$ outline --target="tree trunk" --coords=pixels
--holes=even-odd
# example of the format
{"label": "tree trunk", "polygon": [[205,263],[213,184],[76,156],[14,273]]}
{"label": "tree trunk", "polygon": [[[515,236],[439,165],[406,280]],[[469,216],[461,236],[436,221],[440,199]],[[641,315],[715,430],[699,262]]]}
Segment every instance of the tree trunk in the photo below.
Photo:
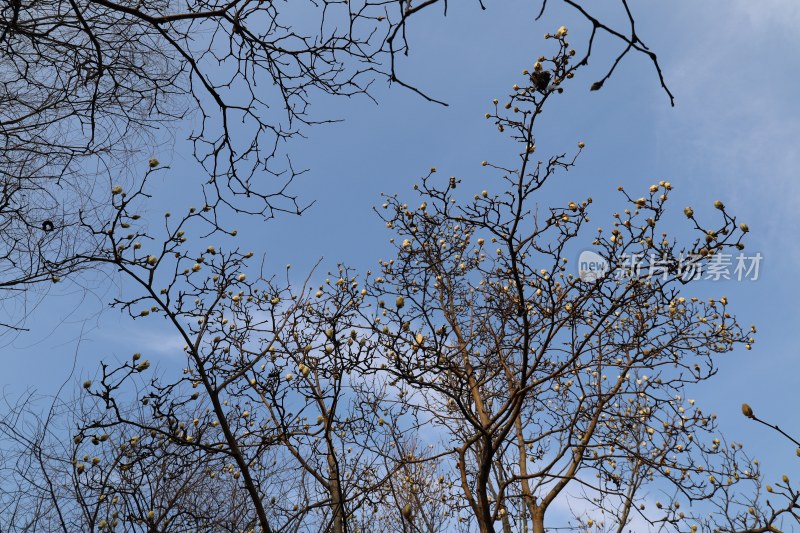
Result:
{"label": "tree trunk", "polygon": [[545,533],[544,522],[544,507],[537,506],[533,512],[532,520],[533,522],[533,533]]}
{"label": "tree trunk", "polygon": [[331,507],[333,515],[332,533],[345,533],[344,503],[341,492],[341,487],[339,481],[339,471],[336,459],[332,453],[328,453],[327,457],[328,461],[330,482],[329,487],[331,498]]}
{"label": "tree trunk", "polygon": [[510,518],[508,514],[504,514],[502,518],[502,523],[503,533],[513,533],[513,531]]}
{"label": "tree trunk", "polygon": [[491,520],[486,520],[482,517],[479,521],[479,529],[480,533],[495,533],[495,531]]}
{"label": "tree trunk", "polygon": [[477,500],[477,510],[476,517],[478,521],[479,529],[480,533],[495,533],[493,522],[492,514],[485,483],[476,490]]}

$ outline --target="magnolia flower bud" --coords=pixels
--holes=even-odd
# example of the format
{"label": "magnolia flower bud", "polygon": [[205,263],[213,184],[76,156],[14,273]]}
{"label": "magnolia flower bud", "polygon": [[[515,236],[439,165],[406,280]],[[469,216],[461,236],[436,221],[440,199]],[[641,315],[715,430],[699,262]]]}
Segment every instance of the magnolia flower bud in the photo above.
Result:
{"label": "magnolia flower bud", "polygon": [[405,519],[410,519],[412,515],[412,507],[410,503],[406,503],[408,504],[405,504],[401,511],[402,515]]}
{"label": "magnolia flower bud", "polygon": [[684,210],[684,213],[688,219],[692,217],[694,213],[692,208],[690,207],[686,207]]}
{"label": "magnolia flower bud", "polygon": [[754,418],[754,414],[752,409],[747,403],[743,403],[741,407],[741,408],[743,415],[749,418]]}

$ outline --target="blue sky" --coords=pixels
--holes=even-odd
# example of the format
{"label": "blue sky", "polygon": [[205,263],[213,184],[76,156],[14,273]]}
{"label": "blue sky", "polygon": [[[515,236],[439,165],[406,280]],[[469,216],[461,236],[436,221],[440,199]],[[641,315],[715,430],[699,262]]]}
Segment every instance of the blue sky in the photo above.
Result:
{"label": "blue sky", "polygon": [[[796,463],[792,446],[746,422],[738,410],[745,400],[762,416],[800,434],[800,417],[792,394],[800,384],[795,333],[800,324],[796,299],[800,294],[800,250],[795,238],[800,162],[800,105],[796,96],[800,87],[800,5],[790,0],[646,2],[636,8],[640,35],[659,55],[668,84],[677,97],[674,109],[660,88],[651,64],[642,57],[630,56],[600,92],[587,91],[613,59],[618,44],[604,39],[590,62],[546,113],[536,143],[541,154],[572,150],[579,140],[588,145],[577,166],[543,194],[541,203],[594,197],[593,221],[606,226],[612,212],[623,205],[615,187],[622,185],[634,195],[662,179],[674,184],[671,205],[679,226],[684,205],[713,216],[713,202],[718,198],[752,228],[747,248],[765,256],[759,281],[702,283],[697,296],[727,296],[744,325],[755,323],[760,331],[752,351],[739,350],[720,359],[720,373],[701,389],[689,392],[707,411],[716,412],[725,435],[752,447],[771,473]],[[442,176],[459,175],[468,191],[491,187],[492,177],[479,161],[508,158],[513,147],[483,116],[494,97],[502,98],[539,55],[550,50],[542,35],[566,23],[579,53],[585,46],[586,24],[556,2],[544,21],[534,22],[535,5],[515,0],[480,11],[476,2],[451,3],[447,20],[432,12],[411,29],[412,55],[400,65],[405,78],[451,104],[449,108],[432,104],[401,88],[375,84],[376,105],[366,98],[317,100],[313,111],[318,118],[346,118],[344,122],[308,130],[308,138],[290,145],[296,163],[311,170],[297,181],[293,191],[316,204],[302,217],[285,216],[265,224],[242,222],[239,241],[266,258],[266,267],[279,273],[289,262],[299,280],[321,258],[320,278],[340,260],[364,272],[387,254],[390,234],[371,210],[385,191],[413,199],[411,185],[435,165]],[[131,323],[105,307],[121,283],[110,274],[95,274],[31,296],[30,332],[16,336],[0,347],[4,370],[0,382],[10,397],[30,388],[52,394],[66,378],[75,360],[74,383],[95,373],[99,359],[125,358],[139,350],[166,371],[182,367],[180,344],[159,321]],[[187,208],[199,175],[179,129],[173,151],[162,147],[154,155],[172,167],[154,180],[156,196],[150,215]],[[597,2],[601,10],[617,2]]]}

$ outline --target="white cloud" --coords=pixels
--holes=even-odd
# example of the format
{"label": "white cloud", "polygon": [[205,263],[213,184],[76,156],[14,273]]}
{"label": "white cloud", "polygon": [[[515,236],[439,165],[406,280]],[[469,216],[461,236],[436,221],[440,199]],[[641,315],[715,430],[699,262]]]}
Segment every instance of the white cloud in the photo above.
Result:
{"label": "white cloud", "polygon": [[172,331],[148,327],[138,322],[134,327],[108,332],[108,330],[102,332],[105,341],[111,341],[116,345],[124,345],[132,351],[148,355],[155,355],[172,358],[184,358],[183,341],[178,334]]}
{"label": "white cloud", "polygon": [[714,191],[766,241],[759,243],[760,249],[780,246],[785,240],[785,221],[794,219],[796,210],[794,199],[800,196],[800,153],[793,144],[800,138],[800,121],[794,120],[799,111],[795,91],[789,90],[800,82],[800,77],[791,69],[786,68],[786,50],[796,50],[800,44],[800,36],[793,30],[800,21],[800,3],[777,0],[755,3],[736,0],[730,3],[716,2],[687,9],[684,14],[692,40],[674,44],[678,48],[670,53],[672,64],[666,65],[671,86],[676,92],[678,108],[662,111],[659,125],[662,137],[672,154],[681,154],[680,170],[686,173],[678,183],[693,177],[696,192]]}
{"label": "white cloud", "polygon": [[726,10],[730,9],[737,15],[736,20],[739,24],[744,24],[752,28],[770,31],[791,29],[794,34],[800,19],[800,4],[795,0],[761,0],[755,3],[751,0],[727,0],[723,2],[715,2],[719,5],[714,7],[719,10]]}

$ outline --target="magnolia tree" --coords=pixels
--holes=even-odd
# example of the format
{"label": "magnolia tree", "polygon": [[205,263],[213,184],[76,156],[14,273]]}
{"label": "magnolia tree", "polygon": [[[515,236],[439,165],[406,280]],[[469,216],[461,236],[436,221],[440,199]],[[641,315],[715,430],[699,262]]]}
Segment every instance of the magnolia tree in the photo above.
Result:
{"label": "magnolia tree", "polygon": [[[763,486],[766,493],[752,501],[744,500],[739,494],[726,493],[725,497],[714,502],[717,509],[717,520],[724,523],[724,527],[716,526],[710,519],[706,521],[707,527],[725,531],[737,531],[770,532],[795,530],[800,524],[800,488],[790,480],[789,476],[784,473],[779,481],[772,484],[759,483],[759,487]],[[742,403],[742,415],[758,423],[781,435],[784,441],[796,446],[795,453],[796,458],[800,458],[800,441],[777,425],[758,417],[748,403]],[[733,514],[726,511],[734,504],[740,508],[747,507],[747,511]]]}
{"label": "magnolia tree", "polygon": [[[78,256],[88,264],[116,269],[126,282],[114,305],[138,321],[164,320],[184,343],[184,373],[157,372],[145,354],[106,364],[84,384],[81,399],[63,407],[71,426],[70,439],[57,440],[47,418],[29,432],[15,433],[13,420],[2,428],[23,460],[5,464],[19,484],[3,501],[5,530],[122,531],[417,531],[541,532],[555,527],[584,531],[673,530],[776,531],[797,500],[787,482],[781,495],[790,499],[783,512],[759,501],[760,471],[739,446],[718,436],[715,417],[687,398],[687,390],[713,377],[721,354],[755,342],[730,313],[726,297],[702,301],[687,292],[694,280],[691,256],[701,264],[732,248],[741,249],[747,228],[717,202],[714,222],[705,222],[689,208],[683,210],[696,239],[683,243],[662,228],[672,184],[660,181],[639,199],[621,190],[622,208],[606,229],[588,229],[591,197],[539,210],[536,196],[574,166],[580,151],[540,159],[536,149],[537,122],[547,103],[561,93],[588,56],[576,56],[563,27],[550,36],[555,52],[534,62],[521,84],[486,116],[511,140],[509,162],[482,163],[497,178],[485,191],[470,191],[458,177],[440,180],[433,169],[416,188],[419,198],[412,206],[390,195],[378,212],[395,235],[396,255],[362,275],[342,265],[324,277],[313,273],[298,287],[287,273],[270,275],[253,267],[253,253],[236,247],[236,232],[224,227],[210,204],[164,219],[163,230],[151,229],[137,213],[147,201],[147,177],[160,171],[155,163],[137,188],[112,187],[106,223],[79,222],[98,244],[95,252]],[[588,246],[610,267],[589,278],[577,274],[569,259]],[[624,259],[636,254],[655,258],[647,269],[627,270]]]}
{"label": "magnolia tree", "polygon": [[[552,59],[540,57],[504,103],[494,100],[495,110],[486,116],[519,147],[512,162],[482,164],[498,174],[493,186],[464,202],[459,178],[437,181],[434,168],[417,188],[421,202],[412,206],[391,195],[384,204],[386,225],[398,233],[396,258],[381,262],[381,271],[367,283],[367,294],[377,300],[376,313],[362,306],[362,318],[370,323],[387,364],[380,370],[401,384],[405,409],[438,430],[454,475],[463,518],[480,531],[544,531],[549,509],[570,506],[578,510],[570,527],[595,531],[625,531],[633,521],[673,529],[697,529],[698,508],[690,505],[730,491],[741,480],[757,480],[758,473],[736,444],[726,444],[716,433],[715,418],[686,398],[685,387],[698,385],[713,376],[720,355],[753,341],[730,314],[726,297],[703,302],[686,294],[693,277],[685,266],[687,257],[699,257],[702,263],[729,248],[743,248],[742,237],[748,231],[717,201],[718,221],[702,224],[689,207],[684,211],[699,238],[685,245],[662,230],[662,221],[672,186],[667,181],[652,185],[645,197],[633,198],[622,190],[624,206],[607,229],[587,230],[591,198],[545,209],[535,208],[536,192],[574,165],[577,156],[557,155],[541,161],[536,151],[536,122],[546,102],[573,76],[577,63],[563,27],[554,35],[559,49]],[[589,243],[611,268],[589,279],[577,277],[567,259]],[[625,257],[655,256],[651,271],[625,272]]]}
{"label": "magnolia tree", "polygon": [[[196,127],[188,137],[196,160],[201,164],[207,179],[199,181],[211,209],[270,218],[281,212],[302,213],[313,199],[297,199],[289,185],[303,171],[294,167],[283,142],[302,135],[304,129],[332,119],[315,115],[309,108],[318,97],[368,95],[372,84],[379,79],[395,83],[437,103],[434,87],[417,88],[401,74],[401,59],[410,53],[409,33],[420,17],[436,12],[447,15],[447,2],[434,0],[413,4],[404,0],[312,1],[284,5],[257,0],[123,2],[105,1],[20,0],[6,3],[0,11],[0,73],[3,89],[0,93],[0,272],[3,303],[18,304],[11,296],[27,293],[33,284],[57,280],[86,266],[79,258],[100,253],[91,232],[80,231],[93,213],[97,215],[89,226],[99,228],[109,215],[104,195],[109,181],[137,187],[140,160],[153,156],[190,119]],[[634,17],[625,0],[616,1],[623,23],[610,22],[579,2],[564,0],[590,27],[589,50],[599,35],[621,45],[620,55],[594,89],[601,88],[623,56],[631,53],[644,54],[652,63],[669,98],[657,59],[635,31]],[[0,326],[0,332],[23,328],[24,308],[20,306]],[[541,18],[548,3],[543,1],[538,14]],[[159,160],[151,158],[150,166],[160,166]]]}
{"label": "magnolia tree", "polygon": [[[416,19],[440,7],[446,16],[447,2],[432,0],[413,5],[406,0],[312,1],[288,5],[245,0],[175,2],[171,0],[131,3],[96,0],[63,3],[57,0],[22,0],[9,3],[0,11],[0,37],[5,49],[0,64],[4,85],[0,121],[4,150],[1,158],[6,176],[37,180],[84,175],[90,157],[90,167],[128,160],[129,153],[151,146],[147,134],[196,113],[200,125],[191,136],[196,156],[213,178],[227,184],[234,195],[257,196],[271,204],[281,196],[264,196],[264,188],[250,181],[256,171],[274,172],[269,163],[278,150],[276,142],[296,136],[301,126],[320,122],[308,110],[317,94],[348,96],[367,93],[371,82],[381,78],[407,87],[432,100],[436,100],[400,78],[397,59],[410,51],[408,34]],[[652,61],[664,86],[657,59],[635,31],[634,17],[626,0],[614,2],[624,18],[621,24],[606,22],[579,1],[562,0],[591,25],[590,46],[600,33],[623,45],[619,59],[631,52],[644,54]],[[592,88],[601,88],[620,60]],[[543,16],[548,2],[543,0],[538,16]]]}
{"label": "magnolia tree", "polygon": [[[384,379],[359,376],[375,356],[375,343],[360,323],[359,303],[348,291],[357,289],[358,282],[340,270],[316,292],[307,286],[294,287],[278,278],[246,273],[252,253],[217,245],[195,250],[187,235],[202,231],[230,240],[237,234],[218,225],[209,205],[174,218],[167,213],[160,245],[152,232],[140,231],[135,207],[147,198],[142,188],[128,192],[115,185],[110,194],[115,215],[103,228],[85,227],[103,244],[102,252],[85,258],[88,262],[116,267],[134,287],[130,297],[113,302],[136,320],[166,319],[185,345],[187,364],[182,375],[147,378],[151,362],[138,353],[122,364],[104,364],[97,378],[86,381],[69,454],[69,469],[61,475],[71,480],[70,491],[35,495],[38,501],[65,498],[74,505],[70,518],[87,530],[150,531],[169,526],[232,531],[321,530],[339,532],[368,527],[391,514],[406,518],[425,499],[439,503],[446,490],[408,490],[405,480],[416,479],[423,485],[426,474],[435,470],[429,450],[416,451],[414,427],[402,428],[385,421],[405,414],[406,406],[382,406],[392,394]],[[172,504],[170,478],[161,473],[152,487],[140,478],[153,472],[176,472],[180,501]],[[231,494],[230,513],[213,513],[215,499],[205,499],[207,490],[219,495]],[[204,500],[208,504],[186,516],[187,501]],[[438,528],[443,520],[427,520]]]}
{"label": "magnolia tree", "polygon": [[[30,193],[45,196],[63,182],[78,189],[73,200],[92,193],[95,176],[117,176],[142,154],[152,154],[153,144],[165,141],[158,132],[192,118],[197,126],[189,136],[196,157],[210,178],[206,192],[230,209],[271,216],[277,211],[298,212],[304,208],[285,187],[297,174],[290,161],[281,161],[282,142],[302,134],[304,127],[331,120],[314,116],[309,107],[319,95],[347,96],[368,95],[373,81],[383,79],[411,90],[434,102],[443,103],[415,86],[400,74],[399,59],[410,52],[409,31],[417,19],[440,7],[446,16],[447,2],[433,0],[414,5],[406,0],[312,1],[286,5],[249,0],[120,3],[107,0],[64,2],[56,0],[11,1],[0,12],[0,38],[5,50],[0,62],[4,90],[0,94],[0,136],[5,150],[0,155],[4,183],[21,181]],[[625,0],[616,3],[626,18],[622,24],[607,22],[577,1],[563,0],[591,25],[589,49],[600,34],[621,45],[621,53],[605,76],[591,87],[598,90],[610,76],[621,58],[631,52],[644,54],[654,65],[662,85],[670,98],[655,54],[647,48],[635,30],[634,16]],[[56,229],[61,226],[53,211],[50,217]],[[547,0],[541,3],[540,18],[546,10]]]}
{"label": "magnolia tree", "polygon": [[[138,431],[134,427],[114,432],[112,440],[107,432],[84,440],[82,433],[70,440],[63,437],[85,422],[80,404],[55,402],[44,417],[33,409],[26,398],[26,409],[14,408],[0,423],[0,440],[4,445],[2,469],[4,474],[0,527],[5,531],[61,531],[242,531],[250,514],[250,506],[244,492],[231,476],[217,475],[226,465],[178,442],[158,438],[159,433]],[[136,425],[154,428],[153,420],[141,410]],[[135,417],[134,409],[128,409],[128,416]],[[166,425],[160,432],[168,432]]]}

